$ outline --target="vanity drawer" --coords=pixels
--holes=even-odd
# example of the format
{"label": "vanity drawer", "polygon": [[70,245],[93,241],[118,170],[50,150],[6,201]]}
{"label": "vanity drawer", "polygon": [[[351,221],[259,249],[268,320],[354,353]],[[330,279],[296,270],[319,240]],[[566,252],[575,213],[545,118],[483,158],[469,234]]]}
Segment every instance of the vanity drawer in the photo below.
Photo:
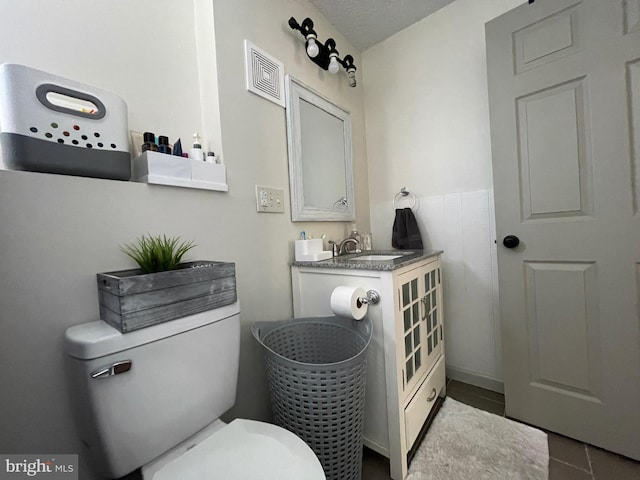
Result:
{"label": "vanity drawer", "polygon": [[430,412],[438,395],[445,384],[445,367],[444,356],[441,356],[434,367],[405,409],[404,414],[407,449],[411,448]]}

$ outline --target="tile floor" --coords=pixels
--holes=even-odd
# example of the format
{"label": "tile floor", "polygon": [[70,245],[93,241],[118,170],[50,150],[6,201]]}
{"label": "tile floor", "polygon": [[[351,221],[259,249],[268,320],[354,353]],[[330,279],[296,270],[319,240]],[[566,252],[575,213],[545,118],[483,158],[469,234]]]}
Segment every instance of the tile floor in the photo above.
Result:
{"label": "tile floor", "polygon": [[[548,437],[550,459],[549,470],[549,480],[640,480],[640,463],[606,451],[547,431]],[[495,414],[504,416],[505,411],[504,396],[500,394],[453,380],[449,380],[447,384],[447,395],[458,401]],[[365,448],[362,477],[363,480],[390,480],[388,459],[366,448]]]}

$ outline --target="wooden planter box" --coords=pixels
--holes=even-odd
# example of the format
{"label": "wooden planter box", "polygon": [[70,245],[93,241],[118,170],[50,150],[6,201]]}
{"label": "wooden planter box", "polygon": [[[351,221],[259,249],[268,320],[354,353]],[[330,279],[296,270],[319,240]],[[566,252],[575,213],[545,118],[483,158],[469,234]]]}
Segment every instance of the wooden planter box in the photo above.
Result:
{"label": "wooden planter box", "polygon": [[97,274],[97,278],[101,319],[124,333],[234,303],[237,299],[235,271],[235,264],[211,261],[194,261],[180,264],[179,269],[143,275],[139,269],[102,273]]}

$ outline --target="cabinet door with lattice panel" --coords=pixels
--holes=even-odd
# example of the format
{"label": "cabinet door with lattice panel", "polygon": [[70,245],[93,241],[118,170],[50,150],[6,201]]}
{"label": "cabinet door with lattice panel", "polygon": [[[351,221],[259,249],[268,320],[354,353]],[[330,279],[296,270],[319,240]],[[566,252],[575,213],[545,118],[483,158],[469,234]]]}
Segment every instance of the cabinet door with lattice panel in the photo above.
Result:
{"label": "cabinet door with lattice panel", "polygon": [[402,391],[405,398],[417,387],[434,365],[442,350],[442,337],[440,307],[438,262],[432,262],[426,265],[398,275],[396,281],[397,304],[396,321],[398,366],[402,380]]}
{"label": "cabinet door with lattice panel", "polygon": [[422,299],[422,316],[425,322],[425,342],[426,346],[425,351],[426,357],[424,361],[426,373],[430,372],[443,351],[443,331],[442,316],[441,293],[441,275],[439,262],[428,265],[426,270],[420,272],[422,283],[424,287]]}

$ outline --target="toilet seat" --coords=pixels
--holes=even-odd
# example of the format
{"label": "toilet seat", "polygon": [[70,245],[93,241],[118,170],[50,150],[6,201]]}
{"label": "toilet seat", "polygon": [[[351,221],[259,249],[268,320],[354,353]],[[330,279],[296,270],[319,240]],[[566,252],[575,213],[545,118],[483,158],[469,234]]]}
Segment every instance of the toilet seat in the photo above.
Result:
{"label": "toilet seat", "polygon": [[227,425],[217,429],[192,447],[177,456],[174,453],[169,461],[160,461],[156,467],[142,469],[145,480],[214,480],[326,480],[325,474],[318,459],[310,448],[298,437],[285,429],[266,423],[242,419],[236,419]]}

